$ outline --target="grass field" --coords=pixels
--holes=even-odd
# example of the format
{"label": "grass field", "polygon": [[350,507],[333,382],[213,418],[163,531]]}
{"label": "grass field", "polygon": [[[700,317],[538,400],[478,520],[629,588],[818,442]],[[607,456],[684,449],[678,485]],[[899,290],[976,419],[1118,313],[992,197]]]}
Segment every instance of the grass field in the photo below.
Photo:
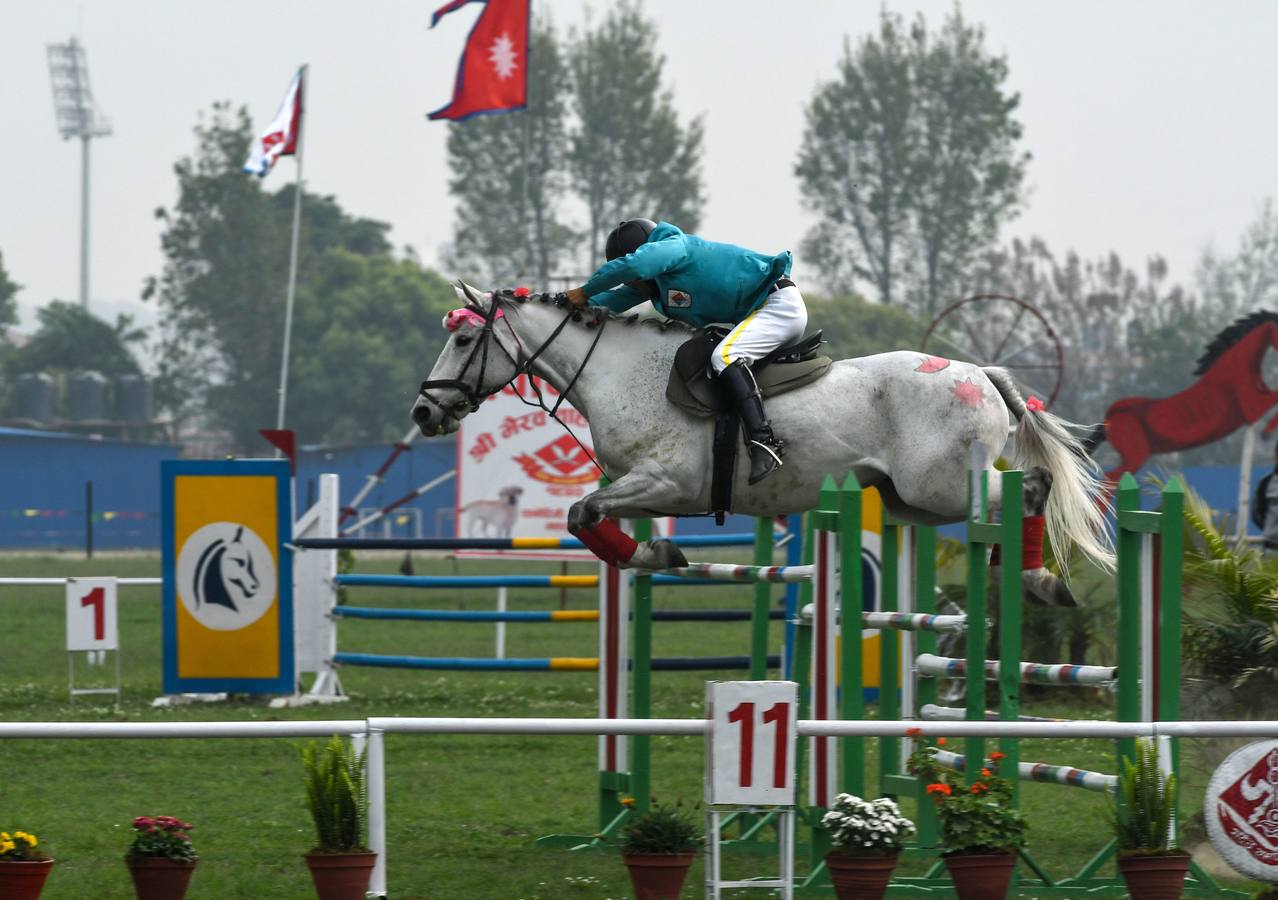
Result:
{"label": "grass field", "polygon": [[[188,896],[193,900],[310,898],[313,894],[301,855],[310,847],[311,829],[303,803],[297,742],[283,740],[13,741],[4,746],[4,776],[0,784],[0,830],[31,830],[58,861],[43,896],[48,900],[133,897],[122,858],[133,816],[169,814],[197,824],[193,836],[202,858]],[[627,875],[616,854],[538,849],[535,838],[552,833],[591,833],[597,829],[594,737],[391,736],[387,741],[388,861],[391,897],[439,900],[597,900],[630,897]],[[61,588],[0,588],[0,717],[9,721],[138,721],[361,718],[372,715],[453,716],[594,716],[597,676],[587,672],[501,673],[345,669],[341,678],[353,700],[342,705],[276,711],[255,700],[152,710],[149,702],[162,691],[159,588],[120,588],[120,617],[124,694],[119,710],[95,700],[68,701]],[[1108,833],[1105,798],[1088,792],[1028,783],[1022,792],[1031,827],[1030,852],[1054,876],[1076,871],[1101,847]],[[428,655],[491,656],[493,625],[357,621],[341,625],[342,650]],[[653,738],[653,792],[660,800],[694,805],[701,797],[702,745],[698,738]],[[703,624],[659,623],[654,626],[654,654],[663,657],[748,653],[748,622]],[[158,555],[95,558],[0,556],[0,575],[158,575]],[[595,625],[530,623],[509,626],[507,656],[596,656]],[[745,677],[741,672],[664,672],[654,675],[653,715],[692,718],[703,713],[704,680]],[[1022,758],[1113,772],[1113,748],[1101,740],[1025,741]],[[404,592],[356,587],[349,603],[492,609],[493,591]],[[655,608],[746,607],[751,593],[742,586],[657,589]],[[418,559],[417,573],[558,572],[558,564]],[[1109,719],[1106,699],[1026,700],[1027,713]],[[511,591],[514,609],[556,608],[558,591]],[[1186,766],[1183,795],[1186,814],[1199,810],[1206,775]],[[732,875],[772,875],[771,857],[734,859]],[[356,571],[394,572],[399,559],[362,560]],[[595,608],[592,589],[568,593],[569,608]],[[695,865],[683,897],[703,896],[701,863]],[[780,646],[781,624],[774,622],[773,648]]]}

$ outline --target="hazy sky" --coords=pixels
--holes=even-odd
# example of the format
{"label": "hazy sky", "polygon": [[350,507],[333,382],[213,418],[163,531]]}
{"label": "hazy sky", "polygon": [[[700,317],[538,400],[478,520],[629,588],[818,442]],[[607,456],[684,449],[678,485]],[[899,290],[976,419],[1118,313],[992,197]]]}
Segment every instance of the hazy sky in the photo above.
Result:
{"label": "hazy sky", "polygon": [[[138,299],[145,278],[160,270],[159,229],[152,212],[175,201],[174,161],[193,150],[196,114],[221,98],[248,105],[258,127],[270,119],[298,63],[311,64],[305,171],[310,189],[336,196],[348,212],[390,222],[395,245],[411,244],[432,265],[451,231],[451,205],[446,189],[445,126],[423,117],[450,97],[459,51],[480,6],[474,4],[427,30],[434,2],[208,2],[145,0],[0,0],[0,128],[0,251],[11,277],[20,282],[25,324],[38,304],[78,296],[79,142],[62,142],[55,128],[44,44],[77,34],[86,46],[93,90],[116,133],[93,144],[92,309],[109,317],[122,309],[154,316]],[[1263,198],[1278,193],[1278,52],[1278,2],[1003,2],[967,0],[964,13],[986,26],[989,47],[1008,56],[1031,161],[1029,207],[1004,234],[1040,234],[1060,253],[1069,246],[1089,255],[1115,249],[1132,265],[1157,252],[1169,257],[1175,278],[1187,279],[1205,245],[1231,250]],[[832,77],[845,35],[857,37],[875,28],[880,3],[848,0],[647,0],[646,10],[660,24],[667,78],[682,114],[706,116],[707,214],[700,233],[764,250],[796,249],[807,226],[792,170],[803,127],[803,109],[815,85]],[[580,0],[532,0],[562,28],[581,23],[586,5]],[[940,22],[950,2],[892,2],[887,7]],[[273,189],[293,178],[293,162],[285,159],[267,179]]]}

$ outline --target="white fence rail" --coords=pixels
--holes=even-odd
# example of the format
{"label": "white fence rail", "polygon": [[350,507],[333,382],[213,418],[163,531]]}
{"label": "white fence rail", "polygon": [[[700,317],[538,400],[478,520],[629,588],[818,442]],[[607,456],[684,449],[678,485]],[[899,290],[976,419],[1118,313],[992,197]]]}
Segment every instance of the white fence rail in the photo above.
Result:
{"label": "white fence rail", "polygon": [[[701,719],[499,718],[450,718],[372,717],[365,719],[331,720],[201,722],[0,722],[0,739],[167,739],[327,737],[337,733],[359,740],[368,755],[369,846],[379,854],[370,885],[370,895],[387,895],[384,734],[638,735],[695,736],[707,734],[710,721]],[[796,723],[798,736],[910,736],[1051,738],[1214,737],[1278,738],[1278,721],[1131,722],[1089,721],[1040,722],[830,721],[802,720]]]}

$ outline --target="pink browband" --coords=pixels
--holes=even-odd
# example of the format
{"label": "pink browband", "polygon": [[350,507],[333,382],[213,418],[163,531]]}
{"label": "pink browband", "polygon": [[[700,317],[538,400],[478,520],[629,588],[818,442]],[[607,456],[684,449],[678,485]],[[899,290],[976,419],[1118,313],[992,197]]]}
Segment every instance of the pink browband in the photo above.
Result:
{"label": "pink browband", "polygon": [[[462,325],[468,323],[483,327],[485,320],[484,316],[470,308],[460,308],[449,311],[443,320],[443,324],[447,331],[454,332]],[[504,317],[504,311],[499,308],[495,315],[494,320]]]}

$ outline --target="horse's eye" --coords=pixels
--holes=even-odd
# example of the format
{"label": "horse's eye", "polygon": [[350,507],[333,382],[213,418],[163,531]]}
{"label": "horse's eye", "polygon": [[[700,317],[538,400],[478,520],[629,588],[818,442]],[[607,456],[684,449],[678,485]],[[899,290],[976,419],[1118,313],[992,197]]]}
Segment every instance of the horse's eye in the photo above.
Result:
{"label": "horse's eye", "polygon": [[473,336],[463,335],[457,335],[455,341],[457,346],[466,346],[473,341]]}

